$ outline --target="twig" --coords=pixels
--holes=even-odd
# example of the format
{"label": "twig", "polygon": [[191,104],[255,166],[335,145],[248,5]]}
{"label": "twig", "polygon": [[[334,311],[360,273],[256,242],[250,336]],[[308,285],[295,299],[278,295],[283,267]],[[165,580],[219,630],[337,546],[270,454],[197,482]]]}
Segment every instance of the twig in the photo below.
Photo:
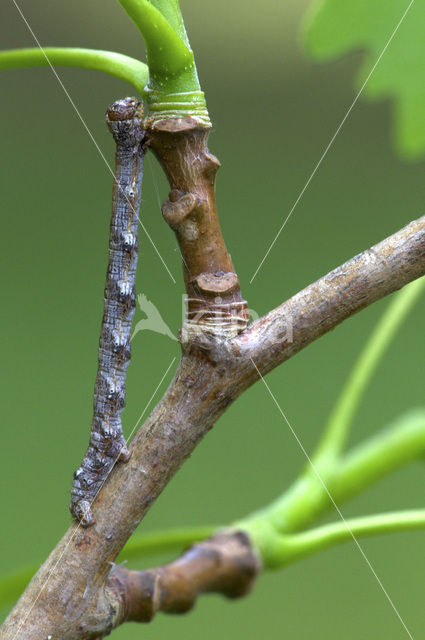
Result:
{"label": "twig", "polygon": [[235,348],[239,348],[241,358],[248,360],[252,357],[263,375],[274,368],[357,312],[425,274],[425,215],[374,246],[353,258],[302,290],[287,301],[255,322],[240,336],[234,342]]}
{"label": "twig", "polygon": [[203,593],[218,592],[229,598],[237,598],[245,595],[249,592],[260,569],[260,563],[253,551],[249,540],[245,534],[233,532],[229,534],[219,534],[190,548],[176,561],[155,569],[144,571],[130,571],[120,566],[114,568],[108,581],[107,592],[109,598],[115,602],[114,609],[120,617],[110,620],[114,627],[125,621],[150,622],[157,611],[176,614],[186,613],[194,606],[198,596]]}
{"label": "twig", "polygon": [[161,163],[170,183],[171,191],[162,208],[163,217],[174,231],[178,240],[182,257],[184,278],[187,294],[187,316],[182,335],[183,342],[193,342],[194,336],[207,332],[217,337],[228,337],[236,335],[247,326],[248,319],[247,304],[241,295],[240,284],[230,256],[226,248],[219,223],[214,192],[215,179],[220,163],[209,151],[206,145],[210,127],[206,126],[193,117],[184,117],[153,122],[149,129],[147,142]]}

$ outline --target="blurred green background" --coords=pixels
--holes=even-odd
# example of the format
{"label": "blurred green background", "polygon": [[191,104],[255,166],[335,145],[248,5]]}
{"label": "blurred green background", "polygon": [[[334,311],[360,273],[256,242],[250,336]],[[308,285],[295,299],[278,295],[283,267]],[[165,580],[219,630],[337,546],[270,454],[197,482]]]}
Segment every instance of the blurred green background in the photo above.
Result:
{"label": "blurred green background", "polygon": [[[182,0],[183,11],[214,124],[209,147],[223,162],[216,186],[222,226],[250,307],[262,314],[342,262],[422,215],[425,192],[424,163],[408,164],[397,157],[391,145],[390,103],[358,103],[252,285],[248,282],[354,97],[353,78],[363,55],[360,51],[328,65],[315,65],[304,55],[297,35],[308,0],[262,0],[261,11],[241,0],[204,3]],[[1,279],[2,391],[1,472],[1,573],[43,560],[70,522],[67,506],[73,470],[78,466],[88,440],[105,269],[111,187],[110,174],[50,69],[1,72]],[[373,639],[399,640],[407,635],[356,547],[350,543],[282,570],[261,576],[251,597],[230,603],[218,597],[203,597],[192,614],[178,618],[159,615],[151,626],[125,626],[113,634],[118,639],[215,638]],[[257,384],[233,405],[171,483],[144,521],[144,531],[194,524],[226,524],[268,502],[287,486],[304,463],[303,455],[264,387]],[[307,451],[311,450],[353,361],[387,302],[383,301],[350,320],[268,376],[268,382]],[[142,56],[141,38],[116,2],[58,2],[21,0],[20,6],[42,44],[88,46]],[[357,442],[409,408],[423,404],[424,302],[420,302],[397,338],[368,391],[351,440]],[[158,210],[168,190],[155,160],[147,158],[142,211],[144,223],[178,283],[174,284],[142,232],[138,290],[152,300],[175,333],[180,325],[182,281],[177,243]],[[423,578],[425,571],[425,538],[419,531],[363,541],[364,549],[415,639],[424,638]],[[173,357],[179,354],[178,344],[146,330],[135,337],[124,423],[128,435]],[[113,163],[113,144],[104,124],[104,110],[113,100],[133,92],[124,83],[94,72],[58,69],[61,78],[108,160]],[[344,516],[423,506],[424,465],[419,463],[389,478],[343,507]],[[0,48],[33,46],[33,39],[11,1],[0,7]],[[144,563],[151,566],[165,559],[154,557]]]}

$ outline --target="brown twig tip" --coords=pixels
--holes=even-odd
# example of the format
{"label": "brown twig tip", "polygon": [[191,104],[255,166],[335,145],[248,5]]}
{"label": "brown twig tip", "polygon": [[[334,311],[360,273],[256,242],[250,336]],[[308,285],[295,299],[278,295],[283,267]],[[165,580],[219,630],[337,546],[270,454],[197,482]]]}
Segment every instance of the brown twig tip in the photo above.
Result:
{"label": "brown twig tip", "polygon": [[107,590],[116,611],[116,625],[125,621],[150,622],[158,611],[173,614],[184,614],[193,608],[199,595],[203,593],[220,593],[229,598],[239,598],[249,593],[259,572],[261,567],[248,538],[243,532],[228,533],[219,534],[190,548],[176,561],[155,569],[144,571],[131,571],[119,566],[114,569],[109,579]]}

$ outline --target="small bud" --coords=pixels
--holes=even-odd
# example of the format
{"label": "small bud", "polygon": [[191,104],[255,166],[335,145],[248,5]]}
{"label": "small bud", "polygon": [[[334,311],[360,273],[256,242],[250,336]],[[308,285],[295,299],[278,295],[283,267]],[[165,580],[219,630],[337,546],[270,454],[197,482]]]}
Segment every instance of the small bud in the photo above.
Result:
{"label": "small bud", "polygon": [[126,97],[128,98],[121,99],[112,104],[107,111],[107,118],[111,121],[115,121],[130,120],[136,116],[141,118],[143,115],[143,104],[132,97]]}

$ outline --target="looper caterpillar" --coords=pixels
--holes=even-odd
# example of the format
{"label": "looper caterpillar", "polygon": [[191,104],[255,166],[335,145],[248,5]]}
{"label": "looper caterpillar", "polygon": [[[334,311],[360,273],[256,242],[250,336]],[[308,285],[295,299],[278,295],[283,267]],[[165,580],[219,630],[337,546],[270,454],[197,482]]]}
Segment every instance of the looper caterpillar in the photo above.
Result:
{"label": "looper caterpillar", "polygon": [[117,460],[127,462],[130,456],[122,431],[121,414],[125,404],[125,392],[126,372],[129,364],[131,327],[136,303],[135,281],[138,253],[138,212],[140,206],[144,151],[143,147],[144,133],[142,126],[143,106],[133,98],[127,98],[114,103],[107,111],[106,121],[116,143],[115,169],[109,242],[109,256],[104,297],[104,309],[100,335],[98,357],[98,368],[94,392],[94,410],[89,445],[80,467],[75,471],[71,495],[70,512],[84,527],[95,523],[90,506]]}

